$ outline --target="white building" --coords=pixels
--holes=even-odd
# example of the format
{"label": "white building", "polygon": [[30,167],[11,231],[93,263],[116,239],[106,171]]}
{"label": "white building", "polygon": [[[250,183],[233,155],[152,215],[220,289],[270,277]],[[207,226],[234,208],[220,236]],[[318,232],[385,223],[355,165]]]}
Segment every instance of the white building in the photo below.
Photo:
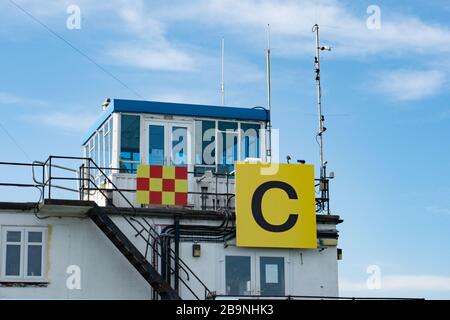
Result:
{"label": "white building", "polygon": [[[177,299],[237,297],[338,296],[338,257],[336,225],[343,221],[336,215],[317,214],[318,249],[242,248],[235,245],[234,174],[234,162],[250,158],[266,161],[265,129],[268,117],[266,109],[253,109],[123,100],[113,100],[82,142],[84,154],[81,158],[50,157],[45,163],[33,163],[34,181],[27,186],[37,186],[43,193],[40,203],[0,202],[0,299],[20,298],[85,299]],[[141,206],[136,204],[136,169],[138,164],[188,166],[188,206]]]}

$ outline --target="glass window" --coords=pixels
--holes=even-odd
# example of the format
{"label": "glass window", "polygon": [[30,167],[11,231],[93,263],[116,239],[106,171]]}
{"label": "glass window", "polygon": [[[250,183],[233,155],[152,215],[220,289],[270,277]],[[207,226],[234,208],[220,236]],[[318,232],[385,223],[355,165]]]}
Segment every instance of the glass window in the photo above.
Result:
{"label": "glass window", "polygon": [[120,166],[125,172],[132,173],[136,172],[137,164],[139,163],[140,157],[139,153],[140,151],[139,147],[140,143],[140,116],[128,115],[121,115],[121,139],[120,162]]}
{"label": "glass window", "polygon": [[42,245],[28,245],[27,267],[27,276],[31,276],[33,277],[38,276],[42,276]]}
{"label": "glass window", "polygon": [[27,252],[27,264],[26,268],[27,272],[26,275],[30,277],[38,277],[42,276],[43,251],[43,231],[31,231],[25,229],[27,236],[26,250]]}
{"label": "glass window", "polygon": [[42,241],[42,232],[34,232],[30,231],[29,233],[28,231],[28,242],[33,243],[41,243]]}
{"label": "glass window", "polygon": [[92,158],[92,155],[94,151],[93,152],[94,146],[94,140],[95,139],[91,138],[88,143],[88,151],[87,156]]}
{"label": "glass window", "polygon": [[[111,143],[110,139],[111,133],[109,129],[109,122],[108,122],[105,127],[105,134],[104,138],[105,148],[105,162],[104,166],[108,168],[112,167],[111,166]],[[106,168],[105,173],[108,175],[110,172],[110,170]]]}
{"label": "glass window", "polygon": [[260,126],[259,124],[255,124],[241,123],[241,160],[245,160],[247,158],[260,158],[260,145],[259,134]]}
{"label": "glass window", "polygon": [[225,256],[226,282],[226,295],[245,295],[249,293],[250,289],[250,283],[251,261],[249,256]]}
{"label": "glass window", "polygon": [[20,266],[21,253],[22,231],[6,231],[6,247],[5,276],[20,276],[21,269]]}
{"label": "glass window", "polygon": [[261,296],[285,296],[285,286],[284,263],[284,257],[260,257],[260,280]]}
{"label": "glass window", "polygon": [[2,247],[3,254],[1,264],[1,274],[3,278],[26,281],[28,279],[39,280],[43,277],[45,232],[43,228],[28,228],[4,227],[2,230],[2,236],[4,240]]}
{"label": "glass window", "polygon": [[195,147],[195,165],[215,165],[215,149],[216,121],[196,121],[195,124],[196,128],[195,129],[196,134]]}
{"label": "glass window", "polygon": [[89,143],[85,144],[83,147],[84,155],[85,157],[89,157]]}
{"label": "glass window", "polygon": [[228,173],[234,171],[234,161],[238,160],[238,124],[234,122],[219,122],[218,125],[219,134],[218,139],[218,173]]}
{"label": "glass window", "polygon": [[[98,156],[97,147],[98,146],[97,139],[97,134],[93,134],[95,135],[91,138],[92,145],[92,149],[90,154],[90,158],[95,162],[97,161],[97,154]],[[92,174],[95,178],[97,174],[97,170],[94,168],[95,169],[91,169],[91,176]],[[89,167],[93,167],[92,163]]]}
{"label": "glass window", "polygon": [[108,162],[110,167],[112,167],[112,159],[113,141],[113,121],[112,118],[109,122],[109,137],[108,135],[109,145],[108,151],[109,153]]}
{"label": "glass window", "polygon": [[181,127],[174,126],[172,129],[172,143],[171,141],[172,146],[171,155],[172,165],[179,166],[183,166],[187,165],[187,149],[188,147],[187,142],[188,136],[188,132],[186,127]]}
{"label": "glass window", "polygon": [[164,125],[149,125],[149,165],[164,165],[164,150]]}
{"label": "glass window", "polygon": [[21,244],[17,245],[7,244],[6,247],[6,268],[5,275],[8,276],[20,276],[20,266],[21,248]]}
{"label": "glass window", "polygon": [[100,129],[98,133],[99,147],[99,151],[97,165],[101,168],[105,167],[104,156],[104,133],[103,129],[104,128]]}
{"label": "glass window", "polygon": [[7,242],[21,242],[21,232],[19,231],[8,231],[7,234]]}

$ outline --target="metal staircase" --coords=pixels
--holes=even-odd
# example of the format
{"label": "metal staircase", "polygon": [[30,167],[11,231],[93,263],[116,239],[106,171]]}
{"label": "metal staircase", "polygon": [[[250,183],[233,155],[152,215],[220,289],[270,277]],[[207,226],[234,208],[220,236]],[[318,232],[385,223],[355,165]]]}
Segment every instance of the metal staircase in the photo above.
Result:
{"label": "metal staircase", "polygon": [[[43,168],[43,182],[39,184],[42,189],[42,200],[51,198],[51,188],[53,188],[79,192],[79,200],[89,200],[90,195],[94,193],[100,194],[106,201],[110,213],[112,208],[115,215],[122,217],[135,232],[135,236],[145,243],[145,253],[140,251],[111,218],[103,207],[96,205],[87,212],[89,217],[151,286],[160,299],[180,300],[179,287],[184,286],[196,300],[211,298],[213,294],[200,279],[161,236],[152,224],[143,216],[139,214],[134,206],[122,192],[111,180],[105,172],[105,168],[101,168],[90,158],[55,156],[50,156],[46,162],[37,164]],[[112,194],[117,194],[125,200],[132,212],[125,215],[123,208],[116,207],[109,199]],[[73,178],[73,169],[64,167],[54,162],[58,160],[71,161],[81,161],[84,163],[75,171],[79,174]],[[108,185],[108,187],[98,186],[90,170],[95,170]],[[78,188],[70,188],[56,184],[55,181],[78,181]],[[53,175],[52,168],[58,168],[60,172],[65,169],[71,176]],[[200,296],[198,291],[191,289],[194,287],[203,289],[204,297]],[[158,269],[159,264],[161,265],[161,273]],[[173,279],[174,287],[170,286]],[[38,182],[35,178],[33,173],[34,182]],[[48,191],[47,198],[45,195]],[[151,257],[147,256],[151,253]]]}
{"label": "metal staircase", "polygon": [[134,245],[109,217],[104,213],[100,207],[96,206],[87,213],[91,219],[134,267],[159,295],[163,300],[179,300],[180,298],[178,294],[168,283],[147,259]]}

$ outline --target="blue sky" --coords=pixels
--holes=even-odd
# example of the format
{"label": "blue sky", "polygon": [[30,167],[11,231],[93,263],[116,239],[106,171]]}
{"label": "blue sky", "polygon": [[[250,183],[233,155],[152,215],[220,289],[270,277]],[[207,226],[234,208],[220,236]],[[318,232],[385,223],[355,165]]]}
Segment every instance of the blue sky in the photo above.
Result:
{"label": "blue sky", "polygon": [[[333,46],[333,52],[324,53],[322,61],[323,103],[326,117],[325,156],[336,177],[331,186],[333,212],[342,216],[340,246],[344,251],[344,259],[339,262],[342,296],[409,296],[433,298],[450,298],[450,196],[450,172],[447,168],[450,158],[447,140],[450,135],[449,81],[450,77],[450,5],[448,1],[340,1],[336,0],[294,1],[258,1],[252,0],[210,1],[144,1],[46,1],[14,0],[21,6],[148,100],[214,104],[220,104],[220,38],[225,37],[225,67],[226,105],[241,106],[265,106],[265,52],[267,23],[271,24],[273,109],[273,126],[280,129],[282,159],[287,154],[317,164],[315,88],[313,73],[314,39],[310,28],[316,22],[321,25],[322,42]],[[43,160],[50,154],[81,155],[80,137],[99,112],[105,97],[139,99],[136,95],[106,74],[7,1],[2,1],[0,8],[1,73],[0,80],[0,125],[1,161],[20,161]],[[369,265],[379,265],[382,277],[381,290],[366,289],[367,269]],[[67,7],[73,3],[81,9],[81,29],[70,30],[66,27]],[[366,27],[368,5],[378,5],[381,10],[381,28],[375,31]],[[3,190],[1,199],[29,200],[25,195]],[[3,177],[13,178],[14,173],[2,172]]]}

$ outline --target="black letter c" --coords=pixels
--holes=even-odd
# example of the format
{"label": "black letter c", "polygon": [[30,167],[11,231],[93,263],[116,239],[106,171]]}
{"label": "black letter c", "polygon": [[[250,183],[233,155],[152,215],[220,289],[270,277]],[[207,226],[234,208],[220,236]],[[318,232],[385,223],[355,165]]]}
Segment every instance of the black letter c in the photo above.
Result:
{"label": "black letter c", "polygon": [[296,223],[298,219],[298,214],[290,214],[286,222],[280,225],[274,225],[268,222],[263,216],[261,205],[265,192],[271,189],[282,189],[288,195],[289,199],[298,199],[297,195],[293,187],[285,182],[279,181],[268,181],[259,186],[255,191],[252,200],[252,213],[255,220],[260,227],[268,231],[273,232],[283,232],[288,230],[292,228]]}

